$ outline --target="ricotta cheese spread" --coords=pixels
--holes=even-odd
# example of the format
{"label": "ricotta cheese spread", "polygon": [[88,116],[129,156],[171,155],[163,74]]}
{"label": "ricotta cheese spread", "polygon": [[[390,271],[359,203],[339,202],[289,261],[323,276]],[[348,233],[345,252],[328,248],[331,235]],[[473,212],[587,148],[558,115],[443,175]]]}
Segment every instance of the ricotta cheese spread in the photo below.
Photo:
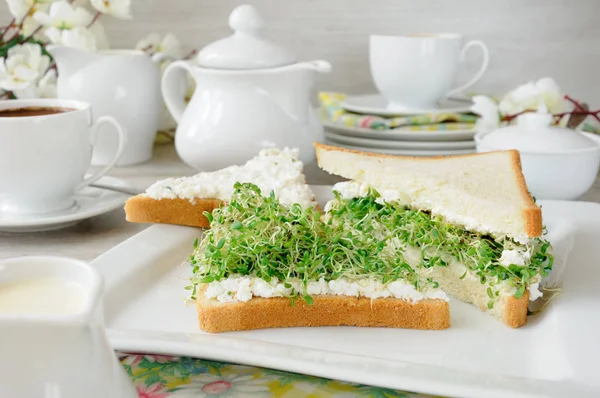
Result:
{"label": "ricotta cheese spread", "polygon": [[257,156],[241,166],[234,165],[214,172],[206,172],[187,177],[165,179],[157,182],[147,189],[146,195],[154,199],[187,199],[193,202],[197,198],[206,198],[217,199],[226,201],[230,199],[234,191],[233,185],[237,182],[243,183],[248,182],[257,185],[266,197],[272,190],[281,203],[290,205],[296,203],[305,208],[316,206],[316,201],[313,193],[307,184],[303,172],[303,164],[298,158],[299,153],[298,149],[286,149],[269,148],[261,151]]}
{"label": "ricotta cheese spread", "polygon": [[[425,299],[440,299],[448,302],[448,297],[442,290],[430,288],[419,291],[406,282],[399,280],[385,284],[371,278],[352,280],[345,278],[329,281],[322,278],[320,280],[310,281],[307,285],[307,294],[312,295],[330,295],[375,298],[399,298],[413,303]],[[302,282],[297,279],[288,280],[285,284],[274,277],[269,283],[257,277],[233,275],[225,279],[209,283],[205,296],[210,299],[215,299],[221,302],[233,302],[237,301],[246,302],[255,297],[262,297],[266,298],[290,296],[303,291]]]}
{"label": "ricotta cheese spread", "polygon": [[499,263],[506,266],[514,265],[521,266],[525,266],[526,262],[530,260],[530,252],[524,252],[514,249],[512,250],[503,250]]}

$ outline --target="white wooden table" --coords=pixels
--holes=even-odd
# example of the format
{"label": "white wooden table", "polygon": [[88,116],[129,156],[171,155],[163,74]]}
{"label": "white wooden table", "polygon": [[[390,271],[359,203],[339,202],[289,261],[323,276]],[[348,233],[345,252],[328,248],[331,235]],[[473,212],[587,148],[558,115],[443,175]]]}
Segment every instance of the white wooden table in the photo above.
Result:
{"label": "white wooden table", "polygon": [[[0,233],[0,259],[28,255],[51,255],[66,256],[88,261],[92,260],[109,249],[141,231],[150,225],[127,223],[122,208],[109,213],[86,220],[74,226],[61,230],[45,232],[18,234]],[[114,169],[110,175],[125,180],[135,187],[143,190],[157,180],[175,176],[193,175],[195,171],[181,162],[176,154],[172,145],[156,145],[153,161],[141,165]],[[333,184],[341,179],[337,177],[329,175],[318,168],[314,163],[305,168],[308,183],[318,185]],[[600,202],[600,177],[593,188],[580,200]]]}

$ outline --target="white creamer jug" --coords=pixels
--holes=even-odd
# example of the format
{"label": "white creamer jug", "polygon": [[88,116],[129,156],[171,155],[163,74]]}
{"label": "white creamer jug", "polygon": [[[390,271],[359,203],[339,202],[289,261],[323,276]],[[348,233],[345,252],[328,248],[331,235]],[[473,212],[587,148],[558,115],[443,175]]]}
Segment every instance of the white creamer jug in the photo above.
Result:
{"label": "white creamer jug", "polygon": [[39,398],[137,398],[138,394],[107,340],[104,329],[102,301],[102,280],[97,271],[87,264],[76,260],[54,257],[24,257],[0,261],[0,358],[4,358],[0,365],[0,397]]}
{"label": "white creamer jug", "polygon": [[[178,124],[175,141],[177,152],[184,162],[201,171],[213,171],[235,164],[241,165],[255,156],[262,149],[270,147],[285,147],[300,149],[300,160],[306,164],[315,160],[314,141],[323,141],[323,129],[310,105],[310,92],[317,73],[330,72],[331,66],[325,61],[297,62],[293,54],[261,37],[262,19],[253,6],[243,5],[233,10],[228,23],[235,33],[231,36],[208,45],[200,51],[195,62],[179,61],[172,63],[165,71],[162,82],[162,91],[167,107]],[[196,80],[196,91],[187,107],[181,95],[187,77],[181,71],[188,71]]]}
{"label": "white creamer jug", "polygon": [[[160,73],[158,65],[145,52],[132,50],[108,50],[93,52],[68,47],[51,45],[46,48],[53,57],[57,65],[59,75],[57,81],[57,96],[62,99],[72,99],[91,103],[94,113],[93,117],[112,116],[121,124],[127,136],[127,143],[117,165],[122,166],[142,163],[151,159],[154,141],[158,130],[159,120],[162,104],[160,92]],[[92,159],[92,165],[106,165],[114,156],[118,144],[114,134],[101,128]]]}

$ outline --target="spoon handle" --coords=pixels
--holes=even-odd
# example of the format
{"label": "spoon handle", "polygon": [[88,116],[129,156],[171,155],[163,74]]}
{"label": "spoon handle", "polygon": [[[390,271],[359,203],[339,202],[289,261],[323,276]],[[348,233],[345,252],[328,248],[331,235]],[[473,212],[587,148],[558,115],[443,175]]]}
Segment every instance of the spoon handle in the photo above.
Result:
{"label": "spoon handle", "polygon": [[133,188],[124,187],[111,185],[107,185],[95,183],[94,183],[89,186],[93,187],[118,192],[130,195],[137,195],[142,193],[143,191]]}

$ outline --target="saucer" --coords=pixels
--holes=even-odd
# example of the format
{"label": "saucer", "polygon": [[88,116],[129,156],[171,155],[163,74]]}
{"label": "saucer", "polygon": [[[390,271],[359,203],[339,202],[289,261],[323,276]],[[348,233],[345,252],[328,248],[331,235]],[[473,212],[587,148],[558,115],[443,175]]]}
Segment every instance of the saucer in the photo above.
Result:
{"label": "saucer", "polygon": [[475,148],[471,149],[406,149],[376,148],[352,145],[342,144],[326,139],[327,144],[340,146],[347,149],[362,151],[367,152],[401,156],[420,157],[450,156],[454,156],[472,154],[476,152]]}
{"label": "saucer", "polygon": [[455,130],[417,131],[401,129],[381,130],[347,126],[329,121],[321,117],[321,122],[327,131],[333,132],[339,135],[362,138],[401,141],[439,141],[443,142],[456,141],[473,141],[476,130]]}
{"label": "saucer", "polygon": [[[92,187],[87,187],[79,191],[75,196],[75,204],[70,208],[55,212],[49,213],[30,215],[0,214],[0,232],[37,232],[55,230],[65,228],[76,224],[86,219],[109,212],[123,206],[129,195],[100,188]],[[111,177],[102,177],[97,184],[113,185],[123,187],[131,187],[125,181]]]}
{"label": "saucer", "polygon": [[411,149],[420,150],[468,150],[466,149],[474,150],[476,146],[474,140],[456,141],[404,141],[392,140],[374,139],[348,136],[329,131],[325,131],[325,138],[329,141],[345,145],[351,145],[365,148],[382,149],[390,150],[392,149],[413,150]]}
{"label": "saucer", "polygon": [[378,94],[369,94],[371,95],[351,96],[347,96],[341,104],[342,107],[348,111],[363,114],[390,117],[405,115],[432,114],[447,113],[464,113],[471,112],[470,108],[472,104],[471,100],[447,99],[443,100],[439,103],[437,108],[405,108],[401,109],[397,108],[389,108],[388,101]]}

